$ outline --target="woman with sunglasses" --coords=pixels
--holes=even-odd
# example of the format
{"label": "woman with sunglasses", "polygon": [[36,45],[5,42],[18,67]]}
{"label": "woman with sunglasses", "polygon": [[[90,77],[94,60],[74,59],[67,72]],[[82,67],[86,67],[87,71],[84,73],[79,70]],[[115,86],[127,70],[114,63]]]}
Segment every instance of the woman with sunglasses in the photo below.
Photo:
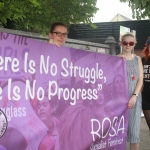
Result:
{"label": "woman with sunglasses", "polygon": [[60,22],[56,22],[54,23],[53,23],[50,30],[49,36],[50,40],[49,38],[49,43],[54,44],[55,44],[59,47],[63,45],[66,41],[68,35],[68,31],[67,27],[64,23]]}
{"label": "woman with sunglasses", "polygon": [[133,34],[131,33],[126,33],[128,34],[124,34],[121,39],[122,53],[118,55],[126,59],[127,68],[128,82],[130,98],[129,97],[128,107],[130,110],[128,124],[128,126],[127,141],[130,142],[130,150],[139,150],[139,146],[140,138],[139,140],[140,130],[141,111],[141,89],[143,82],[143,70],[142,63],[140,57],[136,56],[137,55],[132,54],[132,50],[134,47],[136,43],[136,40]]}
{"label": "woman with sunglasses", "polygon": [[149,128],[149,136],[150,134],[150,89],[149,91],[150,87],[150,36],[147,40],[145,46],[146,44],[146,46],[143,51],[142,53],[144,54],[144,58],[143,56],[142,61],[144,72],[143,82],[144,84],[142,92],[142,108],[147,124]]}

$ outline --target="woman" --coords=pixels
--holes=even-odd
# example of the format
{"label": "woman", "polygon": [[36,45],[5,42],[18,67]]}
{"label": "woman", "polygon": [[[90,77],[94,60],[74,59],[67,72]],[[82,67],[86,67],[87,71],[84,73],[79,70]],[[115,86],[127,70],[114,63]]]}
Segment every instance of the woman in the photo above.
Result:
{"label": "woman", "polygon": [[142,108],[147,124],[149,128],[149,135],[150,133],[150,89],[149,91],[150,87],[150,36],[146,42],[146,46],[142,53],[144,54],[144,57],[142,58],[142,62],[144,70],[144,79],[143,77],[144,81],[142,82],[144,82],[144,86],[142,92]]}
{"label": "woman", "polygon": [[128,128],[127,141],[131,142],[130,143],[130,149],[133,150],[139,150],[139,146],[140,138],[139,140],[140,128],[141,110],[141,93],[140,93],[143,82],[143,70],[142,63],[140,57],[137,56],[132,54],[132,50],[134,47],[136,43],[136,40],[133,34],[131,33],[126,33],[128,34],[124,34],[121,39],[122,53],[118,55],[126,59],[127,66],[128,80],[129,90],[130,98],[128,104],[128,108],[130,109],[129,120]]}
{"label": "woman", "polygon": [[123,77],[120,75],[116,75],[113,81],[113,88],[112,86],[113,94],[113,98],[120,99],[123,97],[124,97],[125,93],[125,85]]}
{"label": "woman", "polygon": [[44,150],[42,149],[49,150],[59,150],[58,132],[59,124],[59,120],[53,116],[53,114],[55,110],[55,108],[54,103],[55,99],[51,100],[48,99],[48,95],[45,95],[43,100],[42,101],[38,101],[38,107],[37,114],[41,120],[47,127],[48,129],[47,134],[42,140],[39,145],[38,150]]}
{"label": "woman", "polygon": [[68,31],[67,27],[64,23],[60,22],[57,22],[53,23],[50,30],[49,37],[50,38],[49,43],[54,44],[55,44],[59,47],[63,45],[66,41],[68,35]]}

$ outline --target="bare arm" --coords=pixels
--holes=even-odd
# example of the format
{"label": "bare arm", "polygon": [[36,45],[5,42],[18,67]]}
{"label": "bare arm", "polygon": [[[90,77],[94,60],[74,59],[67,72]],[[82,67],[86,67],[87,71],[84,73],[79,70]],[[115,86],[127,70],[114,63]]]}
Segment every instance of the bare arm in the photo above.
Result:
{"label": "bare arm", "polygon": [[[138,79],[137,84],[134,91],[135,94],[139,94],[141,90],[143,83],[143,68],[142,63],[140,57],[138,57],[139,71],[139,75]],[[132,95],[130,99],[128,104],[128,108],[133,108],[136,102],[137,97],[135,96],[137,95]]]}
{"label": "bare arm", "polygon": [[136,87],[134,91],[134,93],[139,94],[140,90],[141,91],[143,83],[143,67],[142,62],[140,57],[138,57],[139,69],[139,74],[138,81]]}

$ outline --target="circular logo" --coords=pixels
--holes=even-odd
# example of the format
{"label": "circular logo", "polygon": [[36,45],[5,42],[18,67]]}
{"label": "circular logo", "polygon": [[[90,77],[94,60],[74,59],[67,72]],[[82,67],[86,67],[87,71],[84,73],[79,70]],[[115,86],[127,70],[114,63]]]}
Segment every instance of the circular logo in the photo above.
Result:
{"label": "circular logo", "polygon": [[0,138],[3,136],[7,129],[8,122],[7,121],[7,117],[6,116],[2,110],[0,110]]}

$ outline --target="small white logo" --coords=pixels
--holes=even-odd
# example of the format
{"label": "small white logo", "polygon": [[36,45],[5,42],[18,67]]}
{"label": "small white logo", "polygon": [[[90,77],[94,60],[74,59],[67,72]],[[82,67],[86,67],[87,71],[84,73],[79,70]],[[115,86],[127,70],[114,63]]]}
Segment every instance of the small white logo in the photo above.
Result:
{"label": "small white logo", "polygon": [[0,139],[2,137],[7,129],[8,121],[7,123],[7,118],[3,111],[0,109]]}

